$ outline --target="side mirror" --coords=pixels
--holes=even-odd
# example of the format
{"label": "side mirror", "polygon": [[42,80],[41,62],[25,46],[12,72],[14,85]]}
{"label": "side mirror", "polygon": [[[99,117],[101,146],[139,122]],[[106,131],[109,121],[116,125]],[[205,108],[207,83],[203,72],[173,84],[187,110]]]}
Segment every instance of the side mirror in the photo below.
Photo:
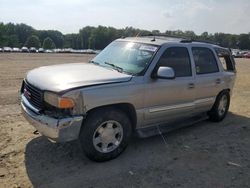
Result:
{"label": "side mirror", "polygon": [[174,68],[168,67],[164,67],[160,66],[157,71],[156,76],[156,78],[165,79],[174,79],[175,77],[175,73],[173,69]]}

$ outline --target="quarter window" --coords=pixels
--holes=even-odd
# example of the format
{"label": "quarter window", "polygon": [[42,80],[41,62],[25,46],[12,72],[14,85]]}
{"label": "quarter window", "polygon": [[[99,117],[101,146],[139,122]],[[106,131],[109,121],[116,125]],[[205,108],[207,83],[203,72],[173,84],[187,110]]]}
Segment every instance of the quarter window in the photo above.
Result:
{"label": "quarter window", "polygon": [[183,47],[171,47],[166,50],[161,57],[158,64],[159,66],[170,67],[175,71],[175,76],[178,77],[183,77],[192,76],[191,65],[189,54],[187,48]]}
{"label": "quarter window", "polygon": [[235,63],[233,58],[231,54],[228,50],[221,48],[215,48],[215,52],[216,52],[219,59],[221,63],[224,70],[225,71],[235,71]]}
{"label": "quarter window", "polygon": [[193,47],[192,50],[193,55],[195,63],[196,70],[196,74],[203,74],[214,73],[219,71],[216,59],[213,53],[210,49],[202,47]]}

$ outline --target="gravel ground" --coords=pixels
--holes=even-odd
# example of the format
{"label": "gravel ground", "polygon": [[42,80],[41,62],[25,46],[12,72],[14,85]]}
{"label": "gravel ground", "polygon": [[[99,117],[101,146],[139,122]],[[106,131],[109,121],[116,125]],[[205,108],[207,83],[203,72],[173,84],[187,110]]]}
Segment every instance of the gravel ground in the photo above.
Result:
{"label": "gravel ground", "polygon": [[40,135],[32,134],[36,130],[27,123],[21,114],[18,99],[18,92],[23,78],[28,70],[45,65],[75,62],[87,62],[92,56],[71,54],[0,54],[0,178],[0,187],[8,188],[15,187],[59,187],[63,188],[74,187],[203,187],[250,187],[250,104],[250,60],[242,59],[236,59],[238,73],[234,92],[231,103],[230,111],[226,119],[219,123],[213,123],[206,121],[164,135],[168,144],[163,143],[161,136],[157,136],[144,139],[134,138],[125,152],[116,159],[105,163],[96,163],[87,159],[81,152],[77,141],[63,144],[53,144]]}

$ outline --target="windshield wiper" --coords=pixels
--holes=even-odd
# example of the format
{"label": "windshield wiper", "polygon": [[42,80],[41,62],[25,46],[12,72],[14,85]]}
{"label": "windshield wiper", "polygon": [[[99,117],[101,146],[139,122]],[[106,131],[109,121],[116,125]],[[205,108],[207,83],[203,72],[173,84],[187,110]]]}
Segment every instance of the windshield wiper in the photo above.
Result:
{"label": "windshield wiper", "polygon": [[124,72],[123,69],[123,68],[111,63],[105,62],[105,64],[109,65],[119,72]]}
{"label": "windshield wiper", "polygon": [[96,65],[100,65],[101,64],[95,61],[91,60],[88,62]]}

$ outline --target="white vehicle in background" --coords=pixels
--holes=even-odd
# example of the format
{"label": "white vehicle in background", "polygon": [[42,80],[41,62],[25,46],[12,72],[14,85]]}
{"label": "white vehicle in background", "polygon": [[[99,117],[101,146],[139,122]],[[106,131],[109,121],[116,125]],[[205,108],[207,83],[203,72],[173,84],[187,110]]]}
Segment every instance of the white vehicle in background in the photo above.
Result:
{"label": "white vehicle in background", "polygon": [[240,51],[232,51],[232,56],[235,58],[241,58],[242,56],[240,53]]}
{"label": "white vehicle in background", "polygon": [[82,51],[84,52],[82,53],[91,54],[96,54],[94,50],[92,49],[87,49]]}
{"label": "white vehicle in background", "polygon": [[99,54],[102,50],[95,50],[95,54]]}
{"label": "white vehicle in background", "polygon": [[61,50],[61,53],[72,53],[70,52],[74,49],[70,48],[65,48]]}
{"label": "white vehicle in background", "polygon": [[4,47],[3,50],[3,52],[12,52],[12,48],[8,47]]}
{"label": "white vehicle in background", "polygon": [[14,47],[13,50],[13,52],[21,52],[20,48]]}
{"label": "white vehicle in background", "polygon": [[61,53],[62,51],[63,50],[58,48],[53,50],[55,53]]}
{"label": "white vehicle in background", "polygon": [[0,48],[0,52],[3,52],[3,50],[4,49]]}
{"label": "white vehicle in background", "polygon": [[44,53],[44,49],[43,48],[39,48],[38,51],[40,53]]}
{"label": "white vehicle in background", "polygon": [[47,49],[46,48],[45,53],[53,53],[53,51],[49,49]]}

